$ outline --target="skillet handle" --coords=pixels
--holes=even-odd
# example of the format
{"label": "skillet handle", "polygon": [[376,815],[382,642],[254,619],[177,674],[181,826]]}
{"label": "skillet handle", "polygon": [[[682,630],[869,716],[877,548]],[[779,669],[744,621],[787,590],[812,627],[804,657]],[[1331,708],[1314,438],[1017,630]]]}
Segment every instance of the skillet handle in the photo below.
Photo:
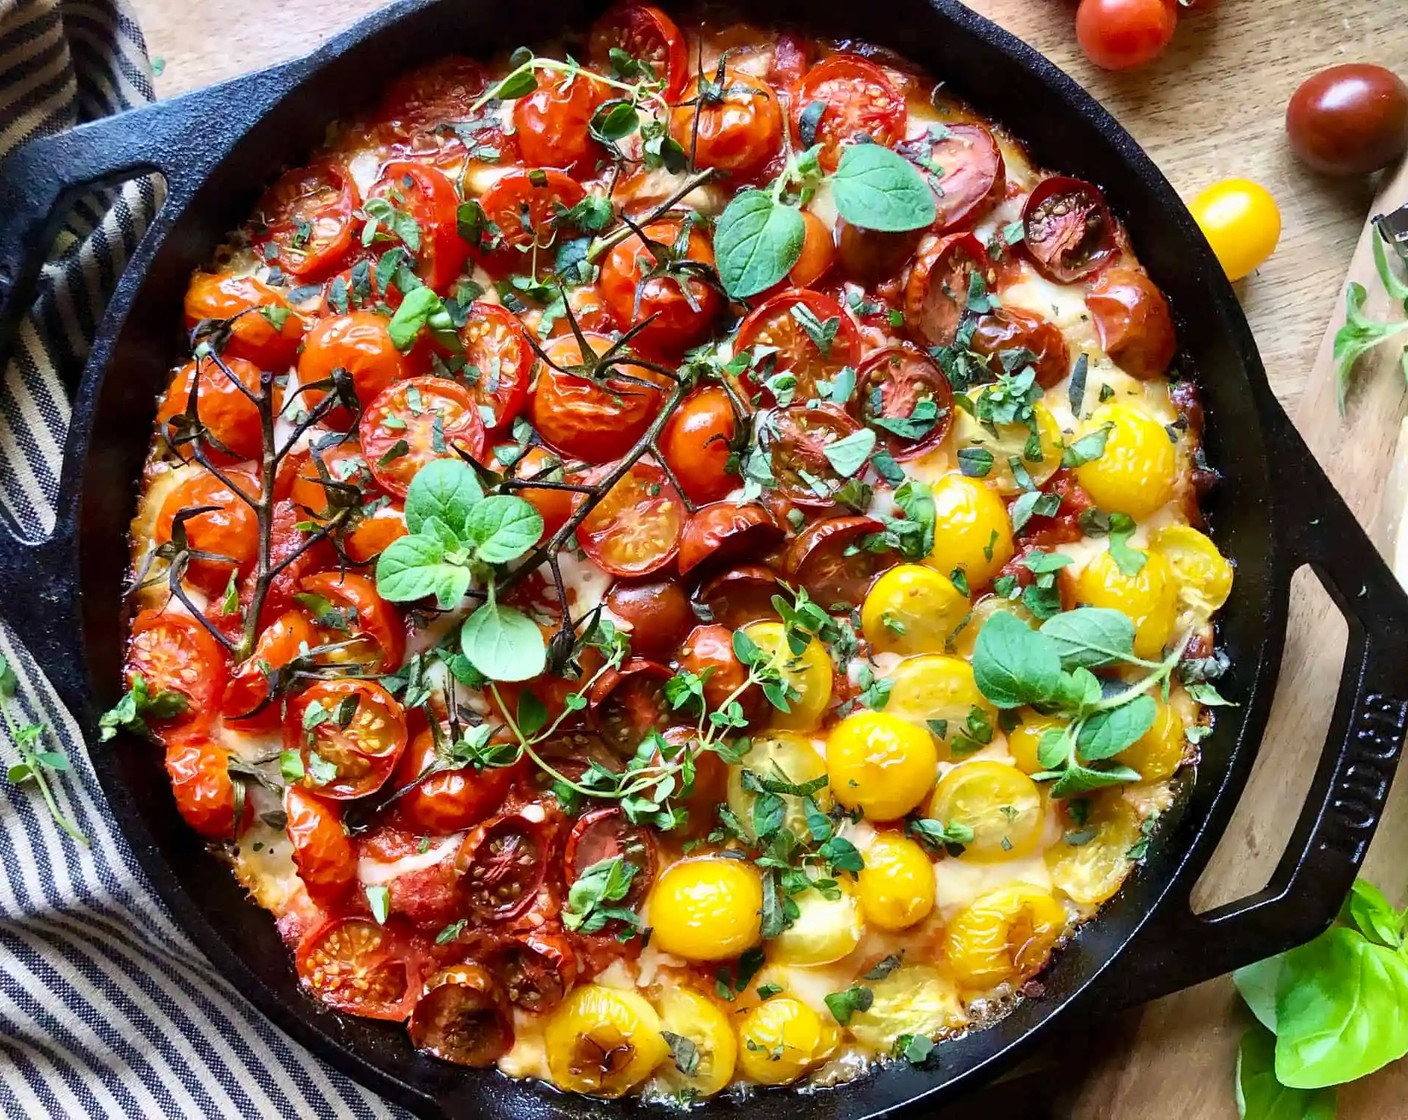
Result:
{"label": "skillet handle", "polygon": [[1112,996],[1119,1006],[1129,1006],[1200,983],[1311,940],[1331,924],[1351,887],[1383,811],[1408,728],[1408,610],[1402,588],[1298,435],[1286,423],[1270,429],[1280,480],[1278,525],[1285,527],[1288,567],[1311,566],[1349,625],[1347,648],[1336,702],[1316,773],[1287,846],[1265,889],[1195,916],[1184,897],[1169,900],[1170,906],[1149,923],[1151,953],[1127,957],[1135,963]]}

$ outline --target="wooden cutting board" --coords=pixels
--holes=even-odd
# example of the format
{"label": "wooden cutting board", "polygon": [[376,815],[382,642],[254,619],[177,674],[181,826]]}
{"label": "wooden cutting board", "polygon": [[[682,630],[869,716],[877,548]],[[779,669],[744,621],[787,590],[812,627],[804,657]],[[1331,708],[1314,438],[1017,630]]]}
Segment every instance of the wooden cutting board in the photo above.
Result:
{"label": "wooden cutting board", "polygon": [[[1235,175],[1258,179],[1277,196],[1284,214],[1283,240],[1271,262],[1237,287],[1275,391],[1357,515],[1373,529],[1381,523],[1380,498],[1404,411],[1404,386],[1392,344],[1376,363],[1365,362],[1346,423],[1335,412],[1330,339],[1343,318],[1343,285],[1352,278],[1371,289],[1370,309],[1385,315],[1388,301],[1377,291],[1364,223],[1367,217],[1408,200],[1408,170],[1389,178],[1336,181],[1309,172],[1288,156],[1281,119],[1290,94],[1304,77],[1335,62],[1364,61],[1408,68],[1408,28],[1400,0],[1223,0],[1219,9],[1183,19],[1174,46],[1149,69],[1114,75],[1090,67],[1075,44],[1071,0],[970,0],[970,5],[1034,45],[1088,87],[1142,144],[1185,198],[1213,180]],[[1013,1115],[1081,1120],[1232,1120],[1234,1051],[1248,1019],[1225,978],[1158,1002],[1106,1025],[1089,1048],[1092,1063],[1043,1073],[1037,1099],[1022,1101]],[[1295,594],[1285,667],[1272,722],[1251,785],[1198,893],[1205,906],[1240,896],[1263,886],[1279,856],[1324,737],[1342,658],[1345,628],[1312,577]],[[166,64],[156,86],[164,96],[308,51],[379,4],[374,0],[132,0],[152,53]],[[1408,1114],[1408,1062],[1400,1064],[1341,1092],[1340,1120],[1383,1120]],[[1401,781],[1369,857],[1368,874],[1401,903],[1403,854],[1408,851],[1408,787]]]}

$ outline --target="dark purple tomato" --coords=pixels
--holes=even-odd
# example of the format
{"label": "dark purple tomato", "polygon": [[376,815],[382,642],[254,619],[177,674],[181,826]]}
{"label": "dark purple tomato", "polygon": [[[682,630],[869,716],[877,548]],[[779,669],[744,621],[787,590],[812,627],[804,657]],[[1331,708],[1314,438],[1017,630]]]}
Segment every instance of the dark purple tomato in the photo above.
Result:
{"label": "dark purple tomato", "polygon": [[1306,164],[1319,171],[1336,175],[1365,174],[1391,165],[1408,147],[1408,85],[1390,70],[1377,65],[1358,63],[1334,66],[1318,72],[1301,84],[1290,100],[1286,115],[1287,136],[1293,151]]}

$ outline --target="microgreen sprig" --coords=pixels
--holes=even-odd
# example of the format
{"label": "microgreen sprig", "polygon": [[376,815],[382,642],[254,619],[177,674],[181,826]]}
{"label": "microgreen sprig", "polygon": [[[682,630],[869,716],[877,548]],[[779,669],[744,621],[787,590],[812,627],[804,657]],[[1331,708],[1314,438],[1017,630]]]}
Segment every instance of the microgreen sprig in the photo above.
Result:
{"label": "microgreen sprig", "polygon": [[[1368,292],[1362,284],[1351,282],[1346,291],[1346,322],[1336,333],[1333,344],[1338,408],[1341,416],[1345,416],[1347,395],[1353,379],[1355,367],[1360,358],[1387,340],[1408,330],[1408,320],[1384,322],[1369,318],[1363,311]],[[1404,311],[1408,313],[1408,286],[1394,275],[1385,248],[1385,235],[1376,219],[1371,236],[1374,261],[1379,279],[1390,298],[1401,305]],[[1408,348],[1404,349],[1402,361],[1404,376],[1408,380]]]}

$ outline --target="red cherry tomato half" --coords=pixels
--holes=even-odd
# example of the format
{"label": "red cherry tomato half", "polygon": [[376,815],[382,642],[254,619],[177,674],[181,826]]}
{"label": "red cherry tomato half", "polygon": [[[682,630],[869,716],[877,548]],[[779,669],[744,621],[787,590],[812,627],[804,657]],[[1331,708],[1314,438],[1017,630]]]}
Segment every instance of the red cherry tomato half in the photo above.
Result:
{"label": "red cherry tomato half", "polygon": [[1059,328],[1039,315],[1014,307],[999,306],[977,317],[969,344],[971,350],[988,358],[988,366],[995,375],[1004,371],[1001,356],[1004,351],[1026,350],[1031,354],[1037,382],[1042,388],[1049,388],[1057,384],[1069,374],[1071,367],[1069,347]]}
{"label": "red cherry tomato half", "polygon": [[[235,817],[237,801],[234,782],[228,772],[228,752],[216,744],[200,740],[184,740],[168,744],[165,753],[165,765],[177,807],[186,823],[199,834],[210,839],[227,840],[236,838]],[[242,829],[249,819],[247,802],[246,811],[240,823]]]}
{"label": "red cherry tomato half", "polygon": [[1122,70],[1144,65],[1162,53],[1173,39],[1177,23],[1176,0],[1081,0],[1076,16],[1077,39],[1083,51],[1093,64],[1105,69]]}
{"label": "red cherry tomato half", "polygon": [[465,369],[462,375],[469,381],[469,392],[486,427],[494,432],[506,428],[526,407],[530,378],[535,356],[522,325],[516,316],[500,305],[477,301],[470,308],[466,322],[460,333],[464,346]]}
{"label": "red cherry tomato half", "polygon": [[287,819],[286,832],[291,845],[293,862],[310,898],[321,905],[331,905],[344,898],[357,882],[357,856],[343,827],[341,805],[317,797],[296,784],[290,784],[285,789],[284,808]]}
{"label": "red cherry tomato half", "polygon": [[465,456],[479,461],[483,456],[486,432],[474,399],[467,388],[446,378],[430,376],[403,380],[388,387],[364,410],[358,426],[363,453],[378,484],[387,492],[404,499],[416,474],[428,463],[438,459],[453,459]]}
{"label": "red cherry tomato half", "polygon": [[374,681],[346,678],[316,682],[289,702],[283,728],[284,746],[300,755],[304,775],[298,780],[306,789],[325,799],[344,800],[371,794],[386,783],[407,743],[407,729],[403,709],[393,696]]}
{"label": "red cherry tomato half", "polygon": [[560,170],[513,171],[496,180],[479,200],[487,221],[497,228],[497,233],[487,230],[480,237],[479,254],[483,266],[497,277],[517,273],[535,273],[553,260],[553,251],[563,224],[559,214],[570,209],[585,197],[585,191],[576,181]]}
{"label": "red cherry tomato half", "polygon": [[802,402],[819,397],[818,381],[831,378],[845,366],[858,364],[863,346],[858,327],[834,299],[811,290],[793,289],[769,298],[748,315],[740,327],[735,342],[735,351],[768,348],[746,375],[750,392],[765,391],[770,399],[773,395],[763,384],[771,377],[790,374],[795,380],[795,401]]}
{"label": "red cherry tomato half", "polygon": [[656,846],[651,834],[643,827],[631,823],[619,807],[607,806],[588,811],[575,824],[567,841],[564,860],[565,881],[570,885],[588,869],[599,862],[620,857],[637,868],[628,892],[621,901],[622,906],[633,907],[643,900],[655,875],[656,861]]}
{"label": "red cherry tomato half", "polygon": [[290,275],[311,278],[327,275],[340,267],[353,245],[354,212],[361,201],[355,183],[344,167],[331,161],[325,161],[306,167],[293,169],[280,178],[261,201],[258,212],[262,219],[262,229],[256,228],[255,245],[274,244],[279,266]]}
{"label": "red cherry tomato half", "polygon": [[680,542],[678,564],[681,577],[705,566],[717,567],[764,555],[782,541],[785,532],[770,511],[758,504],[745,504],[723,501],[700,508],[689,519]]}
{"label": "red cherry tomato half", "polygon": [[1099,188],[1083,180],[1062,176],[1052,176],[1041,181],[1029,196],[1023,210],[1024,244],[1037,269],[1049,279],[1059,283],[1067,283],[1082,279],[1099,269],[1116,252],[1115,221]]}
{"label": "red cherry tomato half", "polygon": [[943,127],[942,135],[932,143],[929,155],[930,162],[943,170],[936,182],[936,229],[943,232],[961,228],[969,228],[984,217],[1003,196],[1005,185],[1005,162],[995,138],[986,127],[976,124],[951,124]]}
{"label": "red cherry tomato half", "polygon": [[[477,159],[496,152],[499,158],[488,162],[504,163],[516,153],[512,136],[504,137],[497,112],[473,112],[473,107],[489,87],[488,73],[482,63],[460,56],[448,56],[403,76],[389,87],[375,119],[395,140],[394,149],[421,161],[431,161],[450,173],[461,166],[471,148]],[[447,120],[461,124],[455,132],[443,127]],[[468,131],[468,142],[460,133]]]}
{"label": "red cherry tomato half", "polygon": [[[428,729],[418,733],[402,756],[395,773],[394,783],[398,789],[416,783],[396,803],[402,818],[409,827],[427,834],[440,835],[459,831],[480,822],[502,803],[517,773],[514,767],[438,769],[434,737]],[[429,773],[417,783],[417,776]]]}
{"label": "red cherry tomato half", "polygon": [[928,346],[947,346],[953,342],[963,315],[968,306],[973,273],[989,276],[990,264],[986,251],[976,237],[968,232],[941,237],[916,258],[905,288],[905,326]]}
{"label": "red cherry tomato half", "polygon": [[370,1018],[399,1021],[407,1018],[420,997],[422,982],[422,955],[409,931],[393,919],[383,926],[368,918],[340,916],[308,932],[299,944],[296,960],[299,977],[314,995],[339,1011]]}
{"label": "red cherry tomato half", "polygon": [[304,644],[310,649],[318,645],[317,633],[304,615],[296,611],[287,611],[260,633],[251,656],[234,673],[224,691],[220,709],[228,726],[245,731],[269,731],[279,726],[282,718],[279,703],[269,694],[270,672],[284,667],[299,656]]}
{"label": "red cherry tomato half", "polygon": [[1168,303],[1160,290],[1142,271],[1125,267],[1112,267],[1100,275],[1092,285],[1086,299],[1101,345],[1112,360],[1126,372],[1142,380],[1162,377],[1173,358],[1176,347],[1174,327]]}
{"label": "red cherry tomato half", "polygon": [[533,820],[520,812],[493,817],[473,829],[466,838],[456,858],[456,867],[461,876],[461,889],[474,916],[482,921],[501,921],[519,916],[533,904],[544,881],[551,840],[551,829],[544,820]]}
{"label": "red cherry tomato half", "polygon": [[773,569],[760,565],[745,565],[722,573],[712,578],[699,589],[696,597],[708,610],[713,620],[730,631],[738,629],[750,622],[778,618],[778,613],[770,600],[783,590]]}
{"label": "red cherry tomato half", "polygon": [[869,355],[858,370],[856,389],[851,399],[852,407],[862,422],[876,429],[891,454],[898,459],[912,458],[937,446],[947,435],[953,419],[953,394],[946,376],[928,354],[909,347],[889,347]]}
{"label": "red cherry tomato half", "polygon": [[894,565],[899,558],[888,550],[877,552],[858,547],[862,538],[884,531],[879,520],[864,516],[842,516],[814,522],[789,544],[785,562],[790,581],[803,586],[814,601],[829,609],[838,606],[845,610],[861,602],[876,575]]}
{"label": "red cherry tomato half", "polygon": [[379,595],[372,580],[356,573],[329,571],[308,576],[299,582],[299,592],[325,600],[328,608],[325,614],[314,614],[313,621],[322,629],[331,633],[332,640],[341,641],[352,635],[365,639],[356,647],[342,651],[342,659],[365,664],[376,671],[390,671],[400,666],[405,650],[405,624],[400,612]]}
{"label": "red cherry tomato half", "polygon": [[657,7],[633,3],[618,4],[598,20],[590,35],[589,58],[595,68],[604,73],[612,73],[610,51],[617,48],[630,57],[648,64],[657,79],[664,83],[663,96],[670,101],[677,100],[685,88],[689,65],[685,38],[673,20]]}
{"label": "red cherry tomato half", "polygon": [[[305,529],[307,517],[289,501],[277,501],[274,506],[271,529],[270,564],[277,572],[269,582],[266,597],[260,612],[260,627],[269,627],[280,615],[300,605],[296,597],[301,581],[312,573],[320,572],[337,564],[338,558],[331,542],[325,539],[309,544],[309,533]],[[251,610],[254,581],[246,579],[240,590],[240,608],[246,614]]]}
{"label": "red cherry tomato half", "polygon": [[758,719],[768,709],[768,700],[759,688],[748,685],[748,671],[738,658],[733,648],[733,631],[715,623],[697,626],[689,634],[679,652],[678,660],[681,671],[695,674],[703,678],[705,703],[710,710],[721,710],[733,702],[739,703],[746,719]]}
{"label": "red cherry tomato half", "polygon": [[687,515],[683,502],[663,471],[651,463],[639,462],[632,466],[583,520],[577,531],[578,542],[589,558],[604,570],[618,577],[634,578],[651,574],[667,566],[675,559]]}
{"label": "red cherry tomato half", "polygon": [[[1055,514],[1049,516],[1035,515],[1029,519],[1017,536],[1019,551],[1034,549],[1049,550],[1081,540],[1085,532],[1080,523],[1080,516],[1094,506],[1094,502],[1078,484],[1072,471],[1063,467],[1050,477],[1040,488],[1044,493],[1056,495],[1059,499],[1059,505]],[[1023,564],[1023,568],[1029,575],[1032,570]]]}
{"label": "red cherry tomato half", "polygon": [[853,469],[842,473],[826,454],[829,449],[861,430],[850,416],[836,406],[827,404],[811,407],[797,405],[760,414],[756,426],[759,447],[768,455],[778,492],[799,505],[814,507],[830,505],[848,479],[860,473],[868,459],[858,461]]}
{"label": "red cherry tomato half", "polygon": [[[858,55],[839,53],[827,57],[812,68],[791,91],[790,113],[793,141],[803,149],[821,143],[820,163],[825,170],[834,171],[839,164],[842,147],[863,137],[887,147],[893,147],[904,138],[908,117],[903,95],[879,67]],[[824,106],[819,115],[808,107],[817,102]]]}
{"label": "red cherry tomato half", "polygon": [[674,674],[664,665],[634,656],[619,667],[606,669],[593,685],[588,698],[588,712],[591,725],[608,748],[628,759],[651,731],[663,729],[672,722],[673,710],[664,695],[663,684]]}
{"label": "red cherry tomato half", "polygon": [[418,225],[419,247],[407,247],[415,261],[414,272],[433,290],[443,293],[461,272],[468,258],[469,246],[459,235],[457,228],[458,193],[453,182],[443,173],[430,166],[408,161],[392,161],[383,168],[382,176],[369,192],[369,198],[384,199],[396,210],[413,218]]}
{"label": "red cherry tomato half", "polygon": [[408,1031],[415,1046],[443,1060],[470,1067],[489,1067],[513,1047],[514,1031],[502,985],[483,967],[471,961],[447,967],[427,979],[424,991],[411,1014]]}
{"label": "red cherry tomato half", "polygon": [[575,950],[566,934],[547,932],[533,932],[516,936],[502,943],[492,956],[494,972],[502,977],[509,1002],[530,1012],[539,1013],[549,1010],[559,1004],[573,985],[578,973]]}

